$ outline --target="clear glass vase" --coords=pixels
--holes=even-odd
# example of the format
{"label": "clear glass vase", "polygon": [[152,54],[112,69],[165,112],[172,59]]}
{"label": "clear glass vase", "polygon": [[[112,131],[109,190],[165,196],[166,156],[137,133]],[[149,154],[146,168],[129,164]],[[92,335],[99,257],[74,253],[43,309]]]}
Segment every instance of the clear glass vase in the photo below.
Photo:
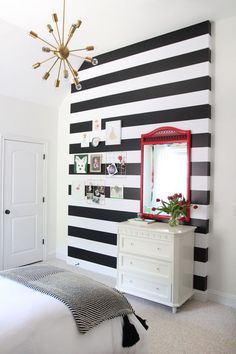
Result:
{"label": "clear glass vase", "polygon": [[179,225],[179,220],[177,220],[177,218],[173,216],[171,216],[168,222],[169,226],[171,227],[175,227]]}

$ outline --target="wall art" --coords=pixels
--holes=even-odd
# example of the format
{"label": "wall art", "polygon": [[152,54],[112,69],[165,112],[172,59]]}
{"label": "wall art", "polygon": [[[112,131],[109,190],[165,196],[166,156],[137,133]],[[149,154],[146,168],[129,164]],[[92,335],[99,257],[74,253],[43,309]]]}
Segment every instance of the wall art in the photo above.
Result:
{"label": "wall art", "polygon": [[99,204],[104,204],[105,202],[105,185],[104,181],[89,181],[85,186],[85,194],[87,201],[90,205],[92,203]]}
{"label": "wall art", "polygon": [[105,145],[120,145],[121,141],[121,121],[119,120],[115,121],[110,121],[106,122],[106,138]]}
{"label": "wall art", "polygon": [[113,163],[109,164],[106,168],[106,172],[107,170],[108,175],[112,176],[116,174],[118,171],[115,163]]}
{"label": "wall art", "polygon": [[90,136],[89,132],[83,132],[82,134],[81,147],[89,147],[90,140]]}
{"label": "wall art", "polygon": [[95,131],[100,131],[101,129],[101,118],[97,118],[93,120],[92,123],[92,130]]}
{"label": "wall art", "polygon": [[83,154],[79,154],[74,156],[74,173],[79,174],[86,174],[88,171],[88,155]]}
{"label": "wall art", "polygon": [[110,198],[121,199],[125,198],[124,197],[123,193],[123,189],[124,189],[122,185],[114,185],[116,186],[111,186],[110,189]]}
{"label": "wall art", "polygon": [[100,137],[96,136],[92,138],[91,144],[93,147],[97,147],[99,145],[100,141]]}
{"label": "wall art", "polygon": [[101,172],[102,156],[101,154],[91,154],[90,157],[90,172],[95,173],[99,173]]}
{"label": "wall art", "polygon": [[127,165],[127,154],[126,150],[125,152],[121,151],[123,152],[108,152],[106,155],[106,172],[110,175],[108,167],[115,164],[116,168],[116,172],[112,174],[122,175],[126,175]]}
{"label": "wall art", "polygon": [[84,185],[84,181],[82,180],[76,180],[72,182],[72,187],[71,194],[73,199],[80,200],[84,200],[85,194]]}

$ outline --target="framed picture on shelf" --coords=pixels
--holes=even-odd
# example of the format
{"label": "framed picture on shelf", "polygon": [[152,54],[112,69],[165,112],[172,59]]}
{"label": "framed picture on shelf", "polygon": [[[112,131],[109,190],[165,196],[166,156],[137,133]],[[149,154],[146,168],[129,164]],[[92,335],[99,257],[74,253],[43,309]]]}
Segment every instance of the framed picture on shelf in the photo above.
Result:
{"label": "framed picture on shelf", "polygon": [[95,173],[100,173],[101,171],[101,167],[102,155],[100,154],[91,154],[90,157],[90,172]]}
{"label": "framed picture on shelf", "polygon": [[77,174],[87,174],[88,170],[88,155],[83,154],[79,154],[74,156],[74,173]]}

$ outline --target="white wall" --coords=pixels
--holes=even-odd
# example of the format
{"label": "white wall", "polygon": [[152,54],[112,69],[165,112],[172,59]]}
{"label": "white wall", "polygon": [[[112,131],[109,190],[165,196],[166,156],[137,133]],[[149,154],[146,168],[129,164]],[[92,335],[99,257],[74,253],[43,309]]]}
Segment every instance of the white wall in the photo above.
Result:
{"label": "white wall", "polygon": [[57,137],[57,128],[58,110],[54,108],[44,106],[29,102],[3,96],[0,96],[0,135],[5,136],[16,136],[31,137],[43,140],[48,143],[47,180],[48,198],[47,233],[48,238],[47,247],[47,253],[49,256],[55,254],[56,244],[56,199],[57,201],[56,189],[57,173],[56,175],[57,161],[57,149],[56,145]]}
{"label": "white wall", "polygon": [[68,132],[69,128],[70,106],[70,98],[71,94],[69,93],[62,103],[59,110],[58,125],[58,143],[57,148],[58,154],[57,177],[58,175],[57,184],[57,194],[58,198],[57,205],[57,227],[56,254],[57,258],[63,259],[65,260],[67,256],[67,237],[68,233],[67,228],[68,223],[67,218],[68,210],[68,177],[69,159],[68,155],[69,149],[69,136]]}
{"label": "white wall", "polygon": [[213,210],[213,221],[211,231],[211,237],[209,247],[209,292],[210,298],[236,306],[236,208],[236,109],[236,43],[235,39],[236,31],[236,17],[234,17],[216,22],[214,35],[215,39],[215,51],[214,55],[215,73],[213,77],[213,88],[215,92],[215,112],[213,112],[213,124],[214,128],[213,141],[213,190],[212,194]]}

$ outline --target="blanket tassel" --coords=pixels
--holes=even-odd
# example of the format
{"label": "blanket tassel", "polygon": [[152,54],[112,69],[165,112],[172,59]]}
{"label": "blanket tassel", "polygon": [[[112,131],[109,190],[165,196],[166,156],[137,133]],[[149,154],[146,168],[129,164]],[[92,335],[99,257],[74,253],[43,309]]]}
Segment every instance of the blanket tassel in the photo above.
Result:
{"label": "blanket tassel", "polygon": [[131,323],[130,322],[127,315],[124,315],[123,318],[123,337],[122,346],[125,347],[130,347],[137,343],[138,342],[140,338],[138,333],[134,325]]}
{"label": "blanket tassel", "polygon": [[147,324],[145,319],[143,319],[139,316],[135,314],[136,317],[147,331],[148,327],[149,328]]}

